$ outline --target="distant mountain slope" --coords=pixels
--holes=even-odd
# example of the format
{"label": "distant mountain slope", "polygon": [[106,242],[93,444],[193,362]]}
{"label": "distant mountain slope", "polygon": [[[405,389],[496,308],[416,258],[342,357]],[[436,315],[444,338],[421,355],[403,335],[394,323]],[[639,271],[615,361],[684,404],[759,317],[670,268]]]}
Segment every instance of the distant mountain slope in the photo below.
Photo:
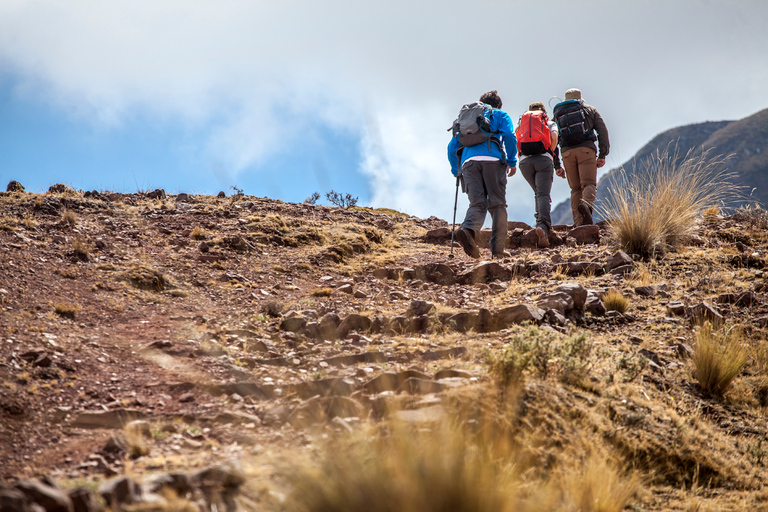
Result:
{"label": "distant mountain slope", "polygon": [[[737,184],[745,187],[747,193],[752,192],[752,196],[743,203],[756,201],[764,205],[768,203],[768,108],[746,118],[736,121],[707,122],[673,128],[658,135],[638,151],[636,155],[622,166],[630,176],[651,155],[666,148],[671,143],[677,143],[679,154],[684,156],[691,148],[698,152],[711,148],[711,155],[733,155],[726,161],[730,171],[735,172]],[[565,200],[553,208],[552,217],[553,224],[570,224],[572,220],[569,200]],[[603,201],[619,168],[613,169],[599,180],[597,190],[597,204]]]}

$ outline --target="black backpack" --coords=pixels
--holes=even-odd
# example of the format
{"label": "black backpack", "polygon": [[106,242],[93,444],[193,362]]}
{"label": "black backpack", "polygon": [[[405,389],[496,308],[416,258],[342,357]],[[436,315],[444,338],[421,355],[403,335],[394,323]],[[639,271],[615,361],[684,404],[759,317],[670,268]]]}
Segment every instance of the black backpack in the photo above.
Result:
{"label": "black backpack", "polygon": [[587,141],[596,141],[596,136],[594,131],[589,125],[583,106],[583,102],[579,100],[571,100],[557,104],[553,110],[553,115],[559,131],[559,139],[561,147],[575,146]]}

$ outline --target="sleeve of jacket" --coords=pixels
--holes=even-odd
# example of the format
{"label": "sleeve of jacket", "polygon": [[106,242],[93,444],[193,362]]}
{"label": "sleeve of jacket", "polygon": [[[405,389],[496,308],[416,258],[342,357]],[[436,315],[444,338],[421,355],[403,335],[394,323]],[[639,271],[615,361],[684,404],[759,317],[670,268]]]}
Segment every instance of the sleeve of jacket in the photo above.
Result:
{"label": "sleeve of jacket", "polygon": [[452,136],[447,149],[448,159],[451,167],[451,171],[454,176],[458,176],[459,164],[459,159],[457,153],[460,146],[459,140]]}
{"label": "sleeve of jacket", "polygon": [[505,112],[498,110],[494,112],[502,115],[498,116],[494,116],[494,120],[497,120],[498,126],[492,127],[493,131],[498,132],[502,139],[507,161],[507,165],[510,167],[517,167],[517,143],[514,131],[514,125],[509,115]]}
{"label": "sleeve of jacket", "polygon": [[593,106],[592,110],[593,120],[593,126],[597,133],[599,151],[598,158],[604,158],[609,154],[610,148],[609,136],[606,124],[598,111]]}

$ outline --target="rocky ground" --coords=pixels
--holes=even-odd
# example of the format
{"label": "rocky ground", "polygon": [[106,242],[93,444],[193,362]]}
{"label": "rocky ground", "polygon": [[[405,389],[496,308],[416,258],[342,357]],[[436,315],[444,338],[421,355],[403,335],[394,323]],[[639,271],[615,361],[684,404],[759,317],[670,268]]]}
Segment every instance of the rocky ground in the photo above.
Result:
{"label": "rocky ground", "polygon": [[[530,324],[562,345],[576,333],[584,333],[589,350],[552,356],[553,371],[546,364],[526,377],[521,428],[546,429],[554,450],[579,428],[594,432],[644,477],[633,505],[633,510],[736,510],[764,507],[768,392],[766,233],[749,215],[710,216],[684,248],[650,261],[637,261],[612,245],[605,226],[555,227],[551,248],[537,249],[535,234],[523,223],[510,223],[509,259],[479,262],[450,247],[450,226],[438,218],[419,219],[392,211],[293,204],[252,196],[209,197],[180,195],[79,193],[60,187],[46,194],[0,193],[0,475],[8,488],[0,492],[0,503],[29,511],[57,486],[73,494],[76,510],[95,510],[103,500],[152,502],[159,480],[198,494],[199,503],[219,502],[230,507],[277,509],[290,490],[278,477],[292,457],[317,450],[328,436],[346,435],[391,414],[418,425],[443,420],[448,413],[443,400],[452,393],[493,386],[490,363]],[[726,396],[707,396],[692,376],[693,326],[705,320],[746,330],[751,360]],[[623,313],[603,299],[614,289],[629,301]],[[579,381],[559,378],[570,364],[587,372]],[[54,497],[47,510],[73,510]],[[146,482],[142,492],[131,482]]]}

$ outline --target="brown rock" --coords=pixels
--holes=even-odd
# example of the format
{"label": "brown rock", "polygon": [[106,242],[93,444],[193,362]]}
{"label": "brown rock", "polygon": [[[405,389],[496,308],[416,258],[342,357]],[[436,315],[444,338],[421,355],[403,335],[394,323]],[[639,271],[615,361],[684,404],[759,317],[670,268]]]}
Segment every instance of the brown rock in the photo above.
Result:
{"label": "brown rock", "polygon": [[631,257],[622,251],[617,251],[607,260],[606,265],[606,269],[610,271],[619,267],[627,265],[634,266],[634,263]]}
{"label": "brown rock", "polygon": [[599,243],[600,239],[599,227],[595,225],[583,225],[572,229],[568,233],[568,237],[571,237],[575,239],[577,244],[594,244]]}
{"label": "brown rock", "polygon": [[499,329],[503,329],[515,324],[520,324],[526,322],[540,323],[543,320],[545,311],[535,306],[524,304],[518,304],[518,305],[507,307],[496,312],[495,317],[496,325]]}
{"label": "brown rock", "polygon": [[722,325],[724,322],[724,317],[712,306],[705,301],[697,305],[693,306],[688,309],[688,313],[693,323],[700,324],[705,322],[709,322],[716,327]]}
{"label": "brown rock", "polygon": [[573,299],[573,307],[577,309],[583,309],[586,303],[588,291],[584,286],[576,282],[567,282],[558,286],[554,291],[567,294]]}

